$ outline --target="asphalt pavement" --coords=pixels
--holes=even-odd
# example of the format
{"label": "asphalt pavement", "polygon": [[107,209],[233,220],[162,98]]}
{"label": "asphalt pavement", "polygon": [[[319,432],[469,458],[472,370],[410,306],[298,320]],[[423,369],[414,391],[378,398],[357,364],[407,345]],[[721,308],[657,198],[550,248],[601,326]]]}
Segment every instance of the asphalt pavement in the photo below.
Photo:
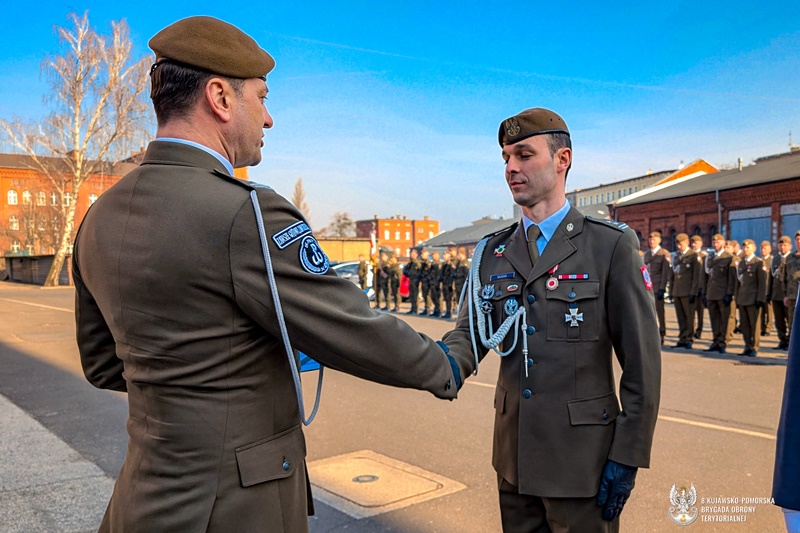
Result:
{"label": "asphalt pavement", "polygon": [[[496,482],[491,460],[494,385],[499,359],[487,356],[478,375],[470,378],[455,402],[442,402],[425,393],[384,387],[335,372],[326,373],[319,417],[306,431],[318,514],[310,519],[310,531],[399,532],[499,531]],[[73,293],[71,288],[46,289],[0,282],[0,528],[0,532],[68,532],[97,530],[125,452],[126,395],[93,389],[81,375],[74,338]],[[670,349],[678,334],[672,306],[668,306],[668,342],[662,354],[663,366],[662,402],[650,470],[640,470],[635,490],[623,513],[622,531],[676,531],[669,514],[671,485],[697,488],[699,517],[689,527],[704,531],[782,531],[781,511],[764,501],[770,494],[776,430],[787,354],[776,350],[776,333],[764,338],[758,359],[734,356],[744,348],[737,338],[726,355],[702,352],[708,344],[708,326],[693,350]],[[332,462],[354,458],[369,459],[382,475],[415,475],[417,482],[398,483],[380,495],[392,502],[368,516],[357,516],[323,488],[323,475],[338,478]],[[398,315],[416,329],[438,339],[453,326],[453,321],[418,316]],[[451,491],[436,495],[433,488],[427,499],[401,492],[412,486],[451,484]],[[331,489],[359,500],[353,480],[371,477],[345,475],[348,487]],[[313,378],[304,387],[309,400],[314,390]],[[719,499],[736,500],[737,504],[705,504]]]}

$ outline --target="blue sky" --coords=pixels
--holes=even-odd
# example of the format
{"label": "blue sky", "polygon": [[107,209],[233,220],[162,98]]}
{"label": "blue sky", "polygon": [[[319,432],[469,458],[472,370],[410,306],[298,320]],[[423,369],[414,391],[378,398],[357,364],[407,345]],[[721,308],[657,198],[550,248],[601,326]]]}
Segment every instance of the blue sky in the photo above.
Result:
{"label": "blue sky", "polygon": [[47,89],[39,74],[43,56],[60,51],[53,27],[67,24],[67,13],[88,11],[92,25],[106,33],[111,20],[127,19],[137,55],[150,54],[146,41],[161,28],[186,15],[213,15],[241,27],[274,56],[278,65],[268,78],[270,94],[267,104],[276,124],[265,138],[264,161],[249,176],[290,198],[296,178],[303,177],[313,227],[325,227],[334,211],[347,211],[356,219],[402,214],[416,219],[428,214],[448,230],[484,216],[511,216],[512,201],[503,179],[503,166],[496,138],[499,121],[528,107],[549,107],[563,116],[572,132],[575,157],[567,188],[585,187],[669,169],[702,157],[717,166],[788,151],[789,131],[800,145],[800,16],[791,2],[657,2],[653,3],[459,2],[273,2],[226,5],[201,1],[183,4],[142,0],[133,4],[94,1],[15,3],[3,7],[6,23],[0,39],[0,118],[37,118],[43,115],[42,95]]}

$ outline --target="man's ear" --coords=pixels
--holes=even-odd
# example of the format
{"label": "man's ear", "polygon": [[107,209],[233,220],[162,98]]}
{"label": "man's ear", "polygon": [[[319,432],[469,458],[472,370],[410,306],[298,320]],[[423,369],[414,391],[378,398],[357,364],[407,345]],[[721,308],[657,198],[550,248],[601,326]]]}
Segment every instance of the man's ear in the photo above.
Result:
{"label": "man's ear", "polygon": [[555,153],[556,170],[558,173],[565,172],[569,169],[572,161],[572,153],[570,148],[566,147],[562,147]]}
{"label": "man's ear", "polygon": [[219,120],[226,123],[231,120],[233,104],[232,95],[233,93],[232,88],[228,82],[218,77],[214,77],[207,81],[205,86],[204,95],[211,111]]}

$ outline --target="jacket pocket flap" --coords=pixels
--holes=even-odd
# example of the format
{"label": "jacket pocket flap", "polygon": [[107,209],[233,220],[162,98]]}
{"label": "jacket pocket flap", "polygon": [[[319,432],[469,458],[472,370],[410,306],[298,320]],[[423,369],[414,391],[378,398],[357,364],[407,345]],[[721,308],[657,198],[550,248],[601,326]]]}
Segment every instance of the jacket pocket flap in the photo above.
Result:
{"label": "jacket pocket flap", "polygon": [[276,435],[235,449],[237,462],[242,486],[247,487],[260,483],[285,478],[291,476],[296,468],[303,463],[306,453],[305,440],[300,426],[298,425]]}
{"label": "jacket pocket flap", "polygon": [[550,300],[554,299],[569,302],[577,301],[587,299],[598,299],[600,290],[598,281],[580,281],[582,282],[567,281],[560,284],[556,290],[550,290],[546,291],[546,298]]}
{"label": "jacket pocket flap", "polygon": [[620,411],[617,399],[615,393],[613,392],[597,397],[567,401],[570,418],[570,421],[573,426],[578,425],[606,425],[614,421],[617,417]]}

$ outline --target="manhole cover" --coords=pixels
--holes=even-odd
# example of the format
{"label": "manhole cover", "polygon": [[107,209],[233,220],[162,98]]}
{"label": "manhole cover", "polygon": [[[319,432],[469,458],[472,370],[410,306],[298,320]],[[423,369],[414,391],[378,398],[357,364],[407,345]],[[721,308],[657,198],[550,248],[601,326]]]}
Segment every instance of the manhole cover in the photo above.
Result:
{"label": "manhole cover", "polygon": [[323,502],[355,518],[363,518],[394,510],[456,492],[466,486],[442,476],[390,458],[369,450],[365,450],[308,463],[310,483],[315,486],[314,495]]}

